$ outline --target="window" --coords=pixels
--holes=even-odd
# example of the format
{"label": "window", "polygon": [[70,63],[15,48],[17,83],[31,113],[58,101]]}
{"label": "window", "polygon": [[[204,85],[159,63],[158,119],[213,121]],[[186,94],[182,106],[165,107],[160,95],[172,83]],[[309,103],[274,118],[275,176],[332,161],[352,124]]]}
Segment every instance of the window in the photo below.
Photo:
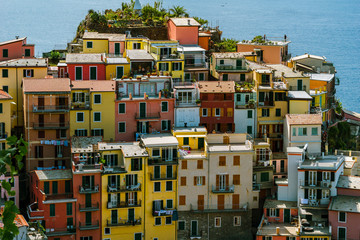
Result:
{"label": "window", "polygon": [[286,101],[286,95],[287,94],[283,93],[276,92],[275,95],[275,101]]}
{"label": "window", "polygon": [[214,221],[215,220],[214,226],[215,224],[215,227],[221,227],[221,217],[215,217]]}
{"label": "window", "polygon": [[166,208],[168,209],[172,209],[173,207],[173,200],[172,199],[168,199],[167,201],[166,199]]}
{"label": "window", "polygon": [[267,216],[272,217],[279,217],[279,209],[272,208],[268,208],[267,211]]}
{"label": "window", "polygon": [[172,191],[173,189],[173,182],[171,181],[166,181],[166,191]]}
{"label": "window", "polygon": [[221,80],[225,81],[228,81],[228,74],[223,74],[223,79]]}
{"label": "window", "polygon": [[181,169],[187,169],[187,160],[182,160],[181,163]]}
{"label": "window", "polygon": [[199,73],[198,76],[198,81],[204,81],[205,79],[205,73]]}
{"label": "window", "polygon": [[97,80],[97,67],[95,66],[90,66],[89,69],[90,75],[89,73],[90,77],[89,79],[92,80]]}
{"label": "window", "polygon": [[176,63],[172,63],[172,71],[181,71],[182,69],[182,63],[180,62],[174,62]]}
{"label": "window", "polygon": [[186,177],[184,176],[183,175],[180,179],[180,186],[186,186]]}
{"label": "window", "polygon": [[236,166],[240,166],[240,156],[233,156],[233,165]]}
{"label": "window", "polygon": [[75,80],[82,80],[83,78],[82,67],[75,67]]}
{"label": "window", "polygon": [[247,118],[251,119],[253,116],[252,117],[253,113],[252,110],[248,110],[247,113]]}
{"label": "window", "polygon": [[166,217],[166,225],[168,225],[172,224],[172,217],[170,216],[171,217]]}
{"label": "window", "polygon": [[92,129],[91,132],[91,136],[104,136],[104,132],[103,129]]}
{"label": "window", "polygon": [[302,127],[298,128],[298,136],[307,136],[307,128],[300,128]]}
{"label": "window", "polygon": [[126,122],[119,122],[118,125],[118,132],[121,133],[125,133],[126,131]]}
{"label": "window", "polygon": [[161,217],[156,217],[155,220],[155,225],[158,225],[156,226],[161,225]]}
{"label": "window", "polygon": [[312,128],[312,136],[317,136],[318,134],[318,128],[316,127],[314,128]]}
{"label": "window", "polygon": [[4,78],[8,78],[8,69],[3,69],[2,72],[2,77]]}
{"label": "window", "polygon": [[328,190],[322,190],[322,199],[329,199],[330,195],[330,191]]}
{"label": "window", "polygon": [[345,240],[346,238],[346,228],[344,227],[338,227],[338,240]]}
{"label": "window", "polygon": [[261,182],[268,182],[269,180],[269,172],[262,172],[261,175]]}
{"label": "window", "polygon": [[101,104],[101,94],[94,94],[94,104]]}
{"label": "window", "polygon": [[31,50],[29,49],[25,49],[25,57],[30,57],[31,53]]}
{"label": "window", "polygon": [[152,157],[160,157],[160,150],[157,148],[153,148],[152,151]]}
{"label": "window", "polygon": [[134,240],[142,240],[142,233],[135,233],[134,236]]}
{"label": "window", "polygon": [[296,127],[292,128],[292,136],[296,136],[296,128],[294,128]]}
{"label": "window", "polygon": [[80,237],[80,240],[93,240],[92,236],[86,236],[84,237]]}
{"label": "window", "polygon": [[154,182],[154,192],[160,192],[161,190],[161,182]]}
{"label": "window", "polygon": [[162,112],[168,112],[168,103],[169,102],[165,101],[161,103],[161,106]]}
{"label": "window", "polygon": [[240,185],[240,175],[233,175],[233,185]]}
{"label": "window", "polygon": [[75,132],[75,136],[87,136],[87,130],[85,129],[76,129]]}
{"label": "window", "polygon": [[50,217],[54,217],[55,215],[55,204],[50,204]]}
{"label": "window", "polygon": [[233,221],[233,225],[236,226],[241,226],[241,216],[234,216]]}
{"label": "window", "polygon": [[140,158],[134,158],[132,159],[131,160],[131,171],[141,171],[142,169],[142,159]]}
{"label": "window", "polygon": [[91,41],[87,41],[86,46],[88,48],[93,48],[93,42]]}
{"label": "window", "polygon": [[85,95],[85,93],[83,92],[74,92],[72,95],[72,101],[76,103],[80,103],[78,102],[82,103],[85,102],[85,98],[86,97],[86,100],[87,102],[88,100],[88,95],[86,96]]}
{"label": "window", "polygon": [[339,212],[338,215],[338,222],[341,222],[346,223],[346,212]]}
{"label": "window", "polygon": [[276,117],[281,117],[281,110],[282,109],[278,108],[276,110]]}
{"label": "window", "polygon": [[169,64],[167,63],[159,63],[159,71],[169,71]]}
{"label": "window", "polygon": [[50,186],[49,182],[45,181],[47,182],[44,182],[44,192],[45,194],[49,194],[50,192],[49,187],[50,189],[49,185]]}
{"label": "window", "polygon": [[166,131],[171,129],[171,120],[162,120],[161,123],[162,129],[161,129],[162,131]]}
{"label": "window", "polygon": [[252,134],[252,126],[247,126],[247,134]]}
{"label": "window", "polygon": [[116,78],[119,79],[123,77],[124,73],[124,67],[122,66],[117,66],[116,69]]}
{"label": "window", "polygon": [[205,185],[205,176],[194,176],[194,186],[201,186]]}
{"label": "window", "polygon": [[106,227],[105,229],[104,227],[104,235],[108,235],[111,234],[111,228]]}
{"label": "window", "polygon": [[224,60],[220,60],[220,65],[223,65],[224,64]]}
{"label": "window", "polygon": [[101,112],[94,112],[94,122],[101,122]]}
{"label": "window", "polygon": [[270,114],[268,113],[270,112],[269,109],[262,109],[262,117],[269,117]]}
{"label": "window", "polygon": [[133,49],[141,49],[141,43],[133,43]]}
{"label": "window", "polygon": [[34,76],[34,70],[32,69],[24,69],[23,72],[23,77],[29,78]]}
{"label": "window", "polygon": [[72,215],[72,203],[68,203],[66,204],[66,208],[67,210],[66,209],[67,215]]}
{"label": "window", "polygon": [[8,93],[8,86],[4,86],[2,87],[3,91],[4,91]]}
{"label": "window", "polygon": [[126,103],[119,103],[118,108],[118,113],[121,114],[125,114],[126,112]]}
{"label": "window", "polygon": [[190,81],[191,79],[191,73],[185,73],[185,80]]}
{"label": "window", "polygon": [[53,194],[57,194],[58,192],[58,182],[57,181],[53,181],[52,184],[52,192]]}
{"label": "window", "polygon": [[186,205],[186,196],[184,195],[180,195],[179,198],[179,205]]}
{"label": "window", "polygon": [[84,112],[77,112],[76,115],[76,122],[84,122]]}
{"label": "window", "polygon": [[202,111],[202,115],[203,117],[207,117],[208,115],[208,109],[207,108],[203,108]]}
{"label": "window", "polygon": [[7,58],[8,56],[8,49],[3,49],[3,58]]}
{"label": "window", "polygon": [[220,108],[215,108],[215,117],[220,117],[221,113],[221,112]]}
{"label": "window", "polygon": [[179,220],[178,223],[178,230],[185,230],[185,221],[183,220]]}
{"label": "window", "polygon": [[219,166],[226,166],[226,156],[219,156]]}
{"label": "window", "polygon": [[43,158],[43,146],[35,146],[35,157],[38,158]]}
{"label": "window", "polygon": [[0,103],[0,113],[3,113],[3,105],[4,104]]}

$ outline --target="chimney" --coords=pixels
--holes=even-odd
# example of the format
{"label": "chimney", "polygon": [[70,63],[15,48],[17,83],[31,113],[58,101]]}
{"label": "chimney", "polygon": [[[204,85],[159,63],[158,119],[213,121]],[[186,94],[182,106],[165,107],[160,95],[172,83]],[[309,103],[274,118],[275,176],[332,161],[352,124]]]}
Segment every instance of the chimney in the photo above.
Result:
{"label": "chimney", "polygon": [[190,23],[190,19],[188,19],[188,25],[192,25]]}
{"label": "chimney", "polygon": [[280,235],[280,227],[276,227],[276,234],[279,235]]}
{"label": "chimney", "polygon": [[19,36],[15,36],[16,39],[19,39]]}

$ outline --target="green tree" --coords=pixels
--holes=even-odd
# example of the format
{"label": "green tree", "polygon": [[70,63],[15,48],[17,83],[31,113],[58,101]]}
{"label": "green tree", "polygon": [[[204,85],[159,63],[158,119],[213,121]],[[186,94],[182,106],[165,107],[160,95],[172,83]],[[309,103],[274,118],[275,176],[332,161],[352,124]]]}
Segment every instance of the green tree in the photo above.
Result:
{"label": "green tree", "polygon": [[51,51],[50,55],[50,59],[52,63],[57,64],[59,61],[60,57],[60,53],[57,51],[53,51],[55,50]]}
{"label": "green tree", "polygon": [[236,50],[237,45],[238,41],[234,39],[230,38],[225,38],[220,42],[215,44],[215,45],[218,49],[218,51],[223,52],[235,52]]}
{"label": "green tree", "polygon": [[201,17],[193,17],[201,26],[205,26],[208,25],[208,20],[200,18]]}
{"label": "green tree", "polygon": [[[9,172],[11,177],[11,182],[14,182],[14,177],[22,167],[23,165],[22,161],[27,152],[27,142],[25,142],[21,136],[18,140],[17,136],[11,136],[7,138],[7,143],[10,148],[0,151],[0,175],[3,175]],[[3,212],[0,218],[3,224],[3,228],[0,228],[0,239],[5,240],[12,240],[20,232],[14,222],[16,215],[19,211],[17,207],[13,201],[7,201],[4,208]],[[11,184],[5,180],[1,180],[1,184],[2,188],[6,190],[9,196],[14,196],[15,192],[11,190]]]}
{"label": "green tree", "polygon": [[171,12],[171,17],[177,17],[175,18],[182,17],[187,17],[190,15],[186,12],[187,10],[182,6],[174,6],[168,10]]}

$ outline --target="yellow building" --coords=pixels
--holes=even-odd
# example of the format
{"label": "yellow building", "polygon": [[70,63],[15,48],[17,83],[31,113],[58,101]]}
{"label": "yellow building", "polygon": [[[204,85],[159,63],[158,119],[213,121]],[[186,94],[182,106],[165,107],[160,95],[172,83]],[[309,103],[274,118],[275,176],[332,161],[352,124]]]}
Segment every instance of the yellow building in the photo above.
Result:
{"label": "yellow building", "polygon": [[120,57],[111,57],[106,58],[106,79],[109,80],[116,78],[116,79],[120,79],[123,77],[129,77],[130,75],[130,62],[128,62],[126,58]]}
{"label": "yellow building", "polygon": [[102,176],[102,224],[104,231],[102,235],[107,238],[116,239],[151,239],[149,238],[142,238],[143,234],[149,229],[145,229],[145,190],[146,183],[145,180],[145,165],[148,155],[144,148],[139,145],[139,142],[132,143],[98,143],[99,150],[104,161],[104,168]]}
{"label": "yellow building", "polygon": [[10,136],[11,134],[11,104],[13,100],[13,99],[8,93],[3,90],[0,90],[0,150],[6,149],[7,147],[6,142],[6,138]]}
{"label": "yellow building", "polygon": [[149,39],[145,37],[127,37],[125,41],[125,51],[128,50],[134,50],[145,49],[149,48],[147,46]]}
{"label": "yellow building", "polygon": [[70,122],[70,136],[103,136],[103,141],[110,141],[114,139],[115,133],[114,127],[115,125],[115,82],[103,80],[103,81],[98,80],[96,81],[72,81],[71,92],[72,99],[71,99]]}
{"label": "yellow building", "polygon": [[145,167],[145,181],[144,185],[145,193],[145,226],[144,239],[176,239],[177,234],[176,227],[177,213],[176,206],[178,205],[177,200],[177,184],[178,142],[176,138],[170,134],[149,134],[141,136],[140,144],[144,146],[149,155],[149,159]]}
{"label": "yellow building", "polygon": [[125,46],[125,34],[115,34],[92,32],[85,32],[82,39],[83,39],[83,52],[86,53],[105,53],[109,55],[107,56],[122,56]]}
{"label": "yellow building", "polygon": [[313,99],[307,92],[303,91],[290,91],[288,92],[289,106],[289,113],[292,114],[306,114],[310,113],[310,105]]}
{"label": "yellow building", "polygon": [[8,92],[13,98],[13,100],[16,104],[11,105],[11,115],[16,116],[12,120],[12,128],[20,128],[19,132],[24,125],[23,120],[23,113],[22,84],[22,78],[28,78],[41,79],[46,77],[47,73],[47,59],[13,59],[15,60],[4,61],[0,63],[0,80],[1,84],[0,88],[6,92]]}

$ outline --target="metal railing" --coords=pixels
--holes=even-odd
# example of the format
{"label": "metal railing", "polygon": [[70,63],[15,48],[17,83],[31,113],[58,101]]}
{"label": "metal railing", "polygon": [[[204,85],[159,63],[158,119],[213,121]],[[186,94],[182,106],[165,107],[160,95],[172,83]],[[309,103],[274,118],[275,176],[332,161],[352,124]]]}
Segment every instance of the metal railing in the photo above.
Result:
{"label": "metal railing", "polygon": [[82,211],[94,211],[99,210],[99,202],[95,203],[87,204],[79,204],[79,210]]}
{"label": "metal railing", "polygon": [[289,89],[291,91],[306,91],[306,86],[299,87],[297,86],[290,86]]}
{"label": "metal railing", "polygon": [[115,202],[117,203],[111,202],[112,201],[107,202],[107,208],[110,209],[115,208],[119,208],[136,207],[141,207],[141,200],[127,200],[129,201],[125,201]]}
{"label": "metal railing", "polygon": [[59,112],[68,111],[70,109],[69,105],[33,105],[33,112]]}
{"label": "metal railing", "polygon": [[268,101],[258,102],[258,106],[261,107],[271,106],[275,106],[274,101],[269,101],[271,100]]}
{"label": "metal railing", "polygon": [[177,157],[173,157],[172,159],[163,159],[159,157],[160,158],[149,158],[148,161],[148,165],[171,165],[178,164],[178,160]]}
{"label": "metal railing", "polygon": [[84,101],[86,102],[72,102],[71,105],[71,109],[81,110],[90,109],[90,102],[88,101]]}
{"label": "metal railing", "polygon": [[108,227],[121,226],[130,226],[141,225],[142,221],[140,217],[139,218],[129,219],[111,219],[107,219],[107,225]]}
{"label": "metal railing", "polygon": [[215,193],[233,193],[234,191],[234,185],[228,185],[220,187],[221,186],[216,186],[212,185],[212,192]]}
{"label": "metal railing", "polygon": [[36,129],[65,129],[69,128],[69,122],[39,122],[37,123],[33,123],[33,128]]}
{"label": "metal railing", "polygon": [[79,187],[79,193],[85,193],[83,194],[90,193],[95,193],[99,192],[99,185],[90,186],[86,185],[82,185],[80,186]]}
{"label": "metal railing", "polygon": [[104,166],[103,169],[104,170],[103,173],[125,173],[127,172],[125,168],[125,166],[111,166],[113,167],[108,166]]}
{"label": "metal railing", "polygon": [[46,229],[45,234],[45,235],[49,237],[50,236],[55,236],[68,235],[72,235],[76,233],[76,226],[74,225],[70,225],[66,227],[68,228],[56,228]]}
{"label": "metal railing", "polygon": [[248,211],[249,209],[247,202],[246,204],[227,204],[209,205],[196,205],[190,204],[190,211],[206,211],[210,212],[225,211]]}
{"label": "metal railing", "polygon": [[241,66],[225,65],[218,65],[214,68],[218,71],[244,71],[248,70],[248,68],[246,65],[245,67]]}
{"label": "metal railing", "polygon": [[98,229],[100,227],[99,222],[97,219],[96,221],[88,222],[83,223],[79,222],[79,229],[82,230],[87,230]]}
{"label": "metal railing", "polygon": [[156,112],[154,113],[147,113],[143,114],[137,113],[135,115],[135,119],[155,119],[160,118],[160,112]]}
{"label": "metal railing", "polygon": [[73,194],[72,192],[64,193],[49,193],[45,194],[44,192],[40,190],[43,195],[45,195],[45,199],[46,201],[51,200],[68,199],[69,199],[73,198]]}
{"label": "metal railing", "polygon": [[141,191],[141,183],[139,183],[135,185],[122,185],[118,186],[108,185],[107,190],[109,192],[119,192],[136,191]]}
{"label": "metal railing", "polygon": [[150,180],[154,181],[161,180],[175,180],[177,179],[177,175],[176,172],[175,172],[170,175],[166,174],[167,173],[163,173],[156,175],[158,174],[154,174],[150,173],[149,176],[150,174]]}

